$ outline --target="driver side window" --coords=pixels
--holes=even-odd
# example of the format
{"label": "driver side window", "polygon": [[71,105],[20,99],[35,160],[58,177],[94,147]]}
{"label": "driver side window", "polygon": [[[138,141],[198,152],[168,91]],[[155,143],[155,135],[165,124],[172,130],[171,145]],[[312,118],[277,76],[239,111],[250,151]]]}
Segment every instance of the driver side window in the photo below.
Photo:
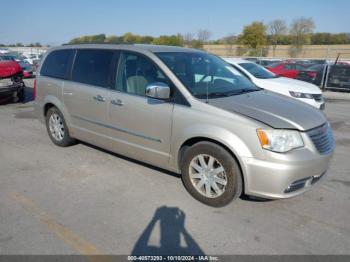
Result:
{"label": "driver side window", "polygon": [[141,96],[145,96],[145,92],[147,85],[152,83],[159,82],[168,83],[166,76],[157,68],[157,66],[148,59],[141,55],[129,52],[122,52],[119,61],[117,72],[117,76],[115,89],[121,92],[138,95]]}

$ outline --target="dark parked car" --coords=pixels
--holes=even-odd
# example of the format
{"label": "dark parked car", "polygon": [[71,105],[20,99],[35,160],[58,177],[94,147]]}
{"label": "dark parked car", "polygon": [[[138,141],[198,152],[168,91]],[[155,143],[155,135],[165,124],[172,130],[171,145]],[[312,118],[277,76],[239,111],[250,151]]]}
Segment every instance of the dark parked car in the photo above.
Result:
{"label": "dark parked car", "polygon": [[319,86],[321,85],[324,74],[325,66],[327,65],[323,64],[316,64],[299,71],[299,73],[297,77],[297,79],[315,84],[315,85]]}
{"label": "dark parked car", "polygon": [[329,71],[328,77],[327,87],[334,88],[339,88],[345,90],[350,91],[350,66],[348,65],[342,64],[338,65],[339,64],[330,66]]}

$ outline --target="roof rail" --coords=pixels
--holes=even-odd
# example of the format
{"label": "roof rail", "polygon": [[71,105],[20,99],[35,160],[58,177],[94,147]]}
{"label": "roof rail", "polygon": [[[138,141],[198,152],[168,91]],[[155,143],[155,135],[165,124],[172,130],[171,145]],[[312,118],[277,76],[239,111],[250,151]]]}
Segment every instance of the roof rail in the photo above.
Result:
{"label": "roof rail", "polygon": [[113,43],[109,42],[87,42],[85,43],[66,43],[62,44],[62,46],[77,45],[88,45],[92,44],[109,45],[134,45],[134,43],[122,42]]}

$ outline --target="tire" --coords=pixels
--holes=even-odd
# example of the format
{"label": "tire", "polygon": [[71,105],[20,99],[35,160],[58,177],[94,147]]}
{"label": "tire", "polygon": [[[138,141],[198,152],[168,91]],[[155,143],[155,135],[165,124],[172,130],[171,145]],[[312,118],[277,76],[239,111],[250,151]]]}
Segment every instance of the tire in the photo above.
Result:
{"label": "tire", "polygon": [[[188,192],[197,200],[207,205],[214,207],[221,207],[227,205],[233,200],[239,197],[242,193],[243,183],[240,168],[235,158],[226,150],[219,145],[211,142],[199,142],[188,148],[184,153],[182,160],[182,165],[181,169],[182,173],[182,180]],[[205,165],[200,164],[204,162],[199,161],[204,160]],[[206,170],[202,169],[206,164]],[[214,160],[210,160],[210,158],[214,158]]]}
{"label": "tire", "polygon": [[[48,109],[46,116],[46,126],[48,134],[52,142],[58,146],[62,147],[66,147],[71,145],[75,143],[76,141],[75,139],[70,137],[68,128],[61,112],[55,107],[52,107]],[[55,123],[50,124],[50,121],[52,121]],[[50,130],[53,129],[54,131]]]}
{"label": "tire", "polygon": [[19,90],[17,96],[18,98],[19,103],[20,102],[24,102],[25,96],[25,92],[23,87],[20,91]]}
{"label": "tire", "polygon": [[19,100],[18,96],[18,92],[16,90],[12,95],[11,101],[13,102],[11,103],[17,103]]}

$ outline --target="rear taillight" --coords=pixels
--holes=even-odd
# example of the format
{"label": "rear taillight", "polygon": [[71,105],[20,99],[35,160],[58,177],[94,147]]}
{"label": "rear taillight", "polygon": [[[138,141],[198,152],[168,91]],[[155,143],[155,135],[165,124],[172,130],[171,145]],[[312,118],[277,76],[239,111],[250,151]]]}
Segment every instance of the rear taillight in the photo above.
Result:
{"label": "rear taillight", "polygon": [[312,78],[315,78],[317,75],[317,73],[315,72],[309,72],[306,74]]}
{"label": "rear taillight", "polygon": [[33,91],[33,100],[35,100],[36,96],[37,89],[36,80],[35,78],[34,82]]}

